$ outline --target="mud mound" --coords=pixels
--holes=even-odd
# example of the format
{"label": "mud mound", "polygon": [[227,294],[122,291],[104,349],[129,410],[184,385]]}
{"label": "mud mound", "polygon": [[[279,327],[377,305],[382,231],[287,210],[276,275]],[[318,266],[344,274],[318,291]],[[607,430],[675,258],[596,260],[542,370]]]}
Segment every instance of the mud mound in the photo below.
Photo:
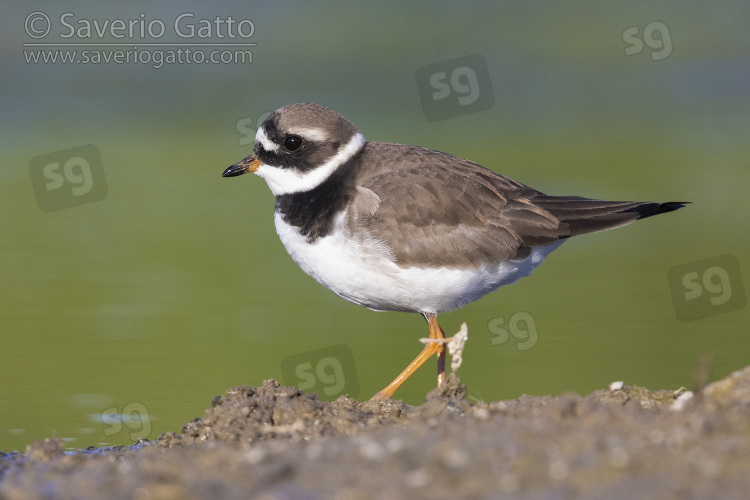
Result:
{"label": "mud mound", "polygon": [[750,367],[708,386],[698,395],[683,391],[653,391],[633,386],[617,386],[582,397],[574,394],[537,397],[523,396],[515,400],[471,404],[464,399],[467,390],[451,375],[445,385],[429,394],[424,405],[410,406],[398,401],[360,402],[344,397],[330,403],[270,380],[256,388],[241,386],[215,398],[203,417],[186,423],[179,434],[167,432],[153,441],[142,440],[130,447],[94,448],[65,453],[62,440],[50,439],[30,445],[24,453],[0,454],[0,497],[11,499],[42,498],[84,498],[147,499],[250,498],[308,499],[323,498],[602,498],[747,498],[750,485]]}

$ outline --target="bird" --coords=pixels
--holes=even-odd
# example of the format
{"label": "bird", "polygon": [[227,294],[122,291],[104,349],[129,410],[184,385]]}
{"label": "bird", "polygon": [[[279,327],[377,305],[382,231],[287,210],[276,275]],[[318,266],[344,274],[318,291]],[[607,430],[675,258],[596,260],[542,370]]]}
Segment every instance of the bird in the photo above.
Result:
{"label": "bird", "polygon": [[466,159],[454,155],[417,146],[369,141],[347,118],[329,108],[313,103],[294,103],[277,109],[258,127],[252,154],[224,170],[221,176],[232,177],[251,172],[264,179],[275,198],[274,222],[279,238],[294,261],[306,273],[344,299],[376,311],[418,312],[427,322],[430,340],[416,358],[387,386],[371,399],[390,399],[402,383],[433,355],[437,355],[438,386],[445,380],[445,335],[437,320],[437,314],[459,308],[532,273],[548,255],[570,237],[616,228],[641,219],[683,208],[687,202],[650,202],[606,201],[575,196],[550,196]]}

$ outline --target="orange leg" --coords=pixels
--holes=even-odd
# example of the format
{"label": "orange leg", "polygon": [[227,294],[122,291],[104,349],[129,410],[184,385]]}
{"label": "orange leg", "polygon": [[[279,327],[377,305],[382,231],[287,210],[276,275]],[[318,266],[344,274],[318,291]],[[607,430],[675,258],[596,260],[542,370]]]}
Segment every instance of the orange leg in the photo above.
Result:
{"label": "orange leg", "polygon": [[[438,375],[437,379],[438,385],[444,382],[445,376],[445,345],[437,342],[432,342],[427,344],[421,352],[393,382],[373,396],[372,399],[386,399],[391,398],[396,391],[405,381],[412,374],[428,359],[437,352],[437,365]],[[428,323],[429,333],[431,339],[440,339],[445,338],[445,334],[440,327],[436,319],[436,314],[432,313],[422,313]]]}

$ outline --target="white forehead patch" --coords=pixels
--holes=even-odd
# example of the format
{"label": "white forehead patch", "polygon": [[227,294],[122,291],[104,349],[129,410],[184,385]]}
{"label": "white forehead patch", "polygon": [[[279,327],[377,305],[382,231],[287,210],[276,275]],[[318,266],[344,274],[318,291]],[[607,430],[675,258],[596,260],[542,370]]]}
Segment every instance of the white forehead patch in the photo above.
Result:
{"label": "white forehead patch", "polygon": [[316,141],[324,141],[328,140],[329,136],[327,132],[322,129],[316,128],[307,128],[296,127],[288,129],[291,134],[298,135],[305,139]]}
{"label": "white forehead patch", "polygon": [[366,142],[365,138],[361,133],[357,133],[333,156],[324,163],[311,170],[304,172],[293,169],[276,167],[262,163],[254,173],[266,181],[274,196],[310,191],[322,183],[339,167],[347,162],[362,149]]}
{"label": "white forehead patch", "polygon": [[266,151],[277,151],[280,147],[268,138],[263,127],[262,126],[258,128],[256,135],[255,139],[257,143],[258,141]]}

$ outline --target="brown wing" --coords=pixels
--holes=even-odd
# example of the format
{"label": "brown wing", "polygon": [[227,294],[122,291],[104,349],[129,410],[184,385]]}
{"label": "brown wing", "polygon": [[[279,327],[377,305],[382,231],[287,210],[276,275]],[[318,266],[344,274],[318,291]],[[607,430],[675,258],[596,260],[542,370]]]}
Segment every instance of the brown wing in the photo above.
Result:
{"label": "brown wing", "polygon": [[[398,264],[402,267],[435,265],[439,262],[457,267],[476,267],[482,264],[527,255],[529,247],[552,244],[561,238],[618,227],[651,215],[680,208],[683,204],[666,204],[631,202],[609,202],[576,197],[559,197],[549,196],[462,158],[422,148],[384,143],[368,143],[363,161],[370,166],[374,160],[381,168],[368,168],[358,181],[364,190],[373,194],[367,203],[355,203],[369,208],[356,215],[360,223],[367,227],[371,236],[389,245]],[[368,196],[357,196],[364,201]]]}
{"label": "brown wing", "polygon": [[[443,153],[414,147],[377,143],[380,147],[372,154],[383,168],[373,169],[359,180],[360,185],[376,194],[379,199],[376,210],[367,216],[360,214],[360,223],[366,226],[373,237],[386,243],[391,247],[398,264],[405,267],[436,265],[439,261],[458,267],[475,267],[488,262],[507,259],[516,255],[529,238],[536,244],[552,243],[558,239],[556,232],[560,222],[546,211],[529,203],[529,198],[541,193],[466,160]],[[429,167],[429,175],[424,174]]]}

